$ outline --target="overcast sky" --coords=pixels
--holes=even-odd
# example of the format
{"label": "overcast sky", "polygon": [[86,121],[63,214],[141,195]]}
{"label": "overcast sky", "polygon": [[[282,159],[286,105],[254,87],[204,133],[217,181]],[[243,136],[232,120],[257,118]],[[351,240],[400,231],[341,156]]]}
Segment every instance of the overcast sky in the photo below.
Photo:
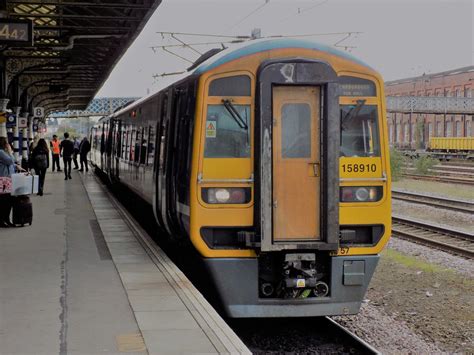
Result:
{"label": "overcast sky", "polygon": [[[183,70],[191,64],[159,49],[155,54],[150,46],[178,43],[167,36],[163,38],[156,31],[186,32],[225,35],[249,35],[253,28],[261,28],[262,36],[281,35],[317,34],[354,31],[362,34],[353,35],[341,44],[357,47],[350,50],[353,55],[363,60],[381,73],[385,80],[390,80],[452,69],[473,64],[474,49],[473,38],[474,28],[473,23],[474,9],[473,0],[282,0],[163,0],[142,32],[119,62],[97,96],[142,96],[153,90],[157,82],[152,75]],[[331,45],[342,39],[343,35],[316,36],[311,39]],[[216,38],[183,36],[177,36],[188,43],[216,41]],[[191,50],[177,48],[176,52],[192,61],[199,56]],[[217,45],[195,47],[202,52]]]}

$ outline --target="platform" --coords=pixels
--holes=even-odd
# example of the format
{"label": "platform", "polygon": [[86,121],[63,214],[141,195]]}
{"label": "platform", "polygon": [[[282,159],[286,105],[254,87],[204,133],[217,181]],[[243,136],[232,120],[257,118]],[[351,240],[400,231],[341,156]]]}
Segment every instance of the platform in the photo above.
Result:
{"label": "platform", "polygon": [[65,181],[62,173],[47,173],[44,197],[32,196],[34,215],[33,225],[20,228],[0,229],[0,354],[78,354],[131,353],[136,354],[251,353],[181,272],[122,209],[92,174],[73,173],[72,180]]}

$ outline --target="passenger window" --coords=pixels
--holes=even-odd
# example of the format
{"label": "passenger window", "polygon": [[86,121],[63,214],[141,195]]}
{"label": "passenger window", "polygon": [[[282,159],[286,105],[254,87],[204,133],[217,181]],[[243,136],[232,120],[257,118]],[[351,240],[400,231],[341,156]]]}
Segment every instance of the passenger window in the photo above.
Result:
{"label": "passenger window", "polygon": [[140,152],[140,148],[142,143],[142,128],[138,128],[136,132],[136,137],[134,147],[134,162],[139,163]]}
{"label": "passenger window", "polygon": [[143,130],[141,142],[140,159],[140,164],[146,164],[146,161],[148,149],[148,131],[147,127],[141,129]]}
{"label": "passenger window", "polygon": [[210,83],[209,88],[209,92],[208,96],[251,96],[251,81],[249,76],[245,75],[237,75],[239,76],[234,76],[215,79]]}
{"label": "passenger window", "polygon": [[352,157],[365,157],[380,156],[380,151],[377,106],[368,106],[361,102],[356,105],[341,105],[341,156]]}
{"label": "passenger window", "polygon": [[155,127],[150,125],[149,130],[148,150],[147,164],[154,164],[155,146]]}
{"label": "passenger window", "polygon": [[309,105],[305,103],[293,103],[291,104],[285,104],[282,106],[281,115],[282,126],[281,133],[281,140],[282,158],[311,158],[311,110]]}
{"label": "passenger window", "polygon": [[[231,107],[223,105],[208,105],[205,132],[205,152],[204,156],[207,158],[246,158],[250,157],[250,105],[235,105],[231,104]],[[234,107],[235,112],[231,111]]]}

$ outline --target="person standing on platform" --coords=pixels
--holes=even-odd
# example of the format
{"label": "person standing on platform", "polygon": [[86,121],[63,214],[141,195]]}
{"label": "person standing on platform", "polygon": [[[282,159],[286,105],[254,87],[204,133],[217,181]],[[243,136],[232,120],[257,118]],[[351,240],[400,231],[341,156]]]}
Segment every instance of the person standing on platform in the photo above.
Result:
{"label": "person standing on platform", "polygon": [[52,170],[54,173],[55,169],[55,164],[57,167],[57,171],[61,173],[60,162],[60,142],[57,137],[57,135],[53,135],[53,139],[50,143],[50,145],[52,152]]}
{"label": "person standing on platform", "polygon": [[37,175],[39,176],[38,196],[43,196],[44,185],[46,172],[49,167],[49,150],[46,142],[44,139],[40,139],[37,144],[32,153],[32,163]]}
{"label": "person standing on platform", "polygon": [[60,154],[62,155],[63,159],[64,166],[65,180],[70,179],[72,179],[71,174],[71,165],[72,157],[74,150],[74,146],[73,142],[69,140],[69,136],[68,132],[64,132],[64,140],[61,142],[60,147]]}
{"label": "person standing on platform", "polygon": [[87,137],[84,137],[80,145],[80,161],[81,167],[78,171],[83,171],[84,169],[84,164],[86,172],[88,172],[88,163],[87,156],[91,148],[90,142],[88,141]]}
{"label": "person standing on platform", "polygon": [[76,138],[78,137],[74,137],[73,140],[74,149],[73,154],[74,170],[75,170],[79,169],[78,164],[77,157],[79,153],[79,150],[81,142]]}
{"label": "person standing on platform", "polygon": [[[3,179],[2,189],[8,187],[7,179],[15,172],[15,160],[12,149],[10,145],[5,137],[0,137],[0,175]],[[5,228],[14,226],[10,220],[10,212],[12,208],[13,201],[9,189],[4,191],[0,191],[0,228]],[[11,179],[10,181],[10,190],[11,188]]]}

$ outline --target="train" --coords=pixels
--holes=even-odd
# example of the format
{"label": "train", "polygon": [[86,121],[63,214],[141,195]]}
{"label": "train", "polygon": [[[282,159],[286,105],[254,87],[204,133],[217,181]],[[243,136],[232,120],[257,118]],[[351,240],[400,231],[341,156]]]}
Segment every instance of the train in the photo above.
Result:
{"label": "train", "polygon": [[183,74],[160,86],[155,93],[142,98],[102,119],[91,129],[91,162],[111,183],[124,185],[147,203],[161,229],[157,234],[196,249],[218,294],[226,316],[237,318],[270,317],[300,317],[357,314],[382,252],[391,234],[391,177],[383,80],[375,70],[349,54],[312,41],[297,39],[259,39],[205,53]]}
{"label": "train", "polygon": [[401,149],[400,151],[406,156],[412,158],[417,158],[425,156],[428,156],[436,159],[448,161],[453,159],[470,161],[474,161],[474,137],[431,137],[429,140],[428,145],[426,149]]}

